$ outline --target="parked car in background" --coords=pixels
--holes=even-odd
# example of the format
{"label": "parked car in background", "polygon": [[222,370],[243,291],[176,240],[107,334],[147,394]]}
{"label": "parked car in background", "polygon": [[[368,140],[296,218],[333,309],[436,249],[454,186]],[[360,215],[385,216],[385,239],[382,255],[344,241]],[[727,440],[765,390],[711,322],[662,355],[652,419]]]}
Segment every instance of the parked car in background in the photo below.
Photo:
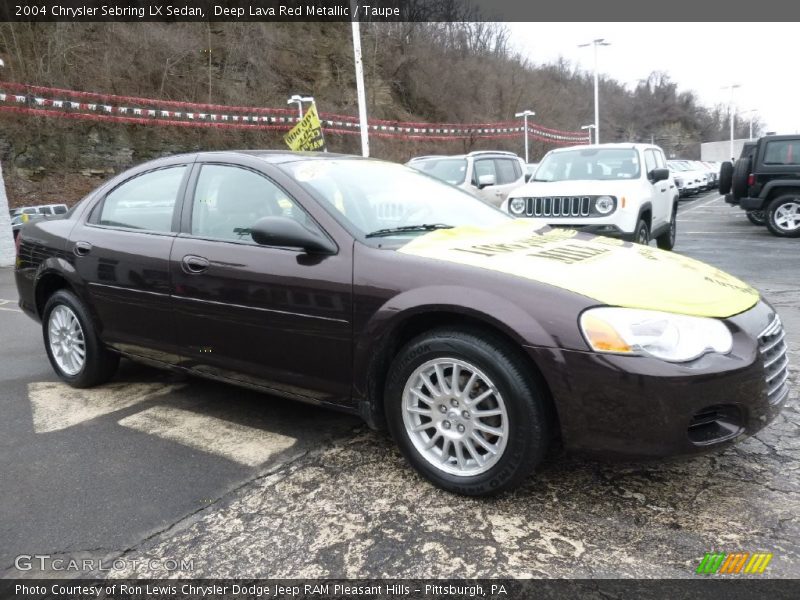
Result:
{"label": "parked car in background", "polygon": [[9,209],[9,213],[11,217],[11,224],[13,237],[16,241],[19,232],[26,223],[35,220],[43,218],[48,218],[66,214],[68,212],[68,208],[66,204],[51,204],[47,205],[43,205],[24,207]]}
{"label": "parked car in background", "polygon": [[468,154],[449,156],[427,156],[412,158],[407,165],[446,182],[461,188],[486,202],[499,207],[512,190],[526,182],[527,167],[523,160],[514,153],[501,151],[475,151]]}
{"label": "parked car in background", "polygon": [[677,160],[673,159],[666,162],[668,167],[673,172],[682,173],[682,179],[687,196],[697,194],[703,191],[705,184],[705,178],[703,174],[694,167],[688,161],[682,160]]}
{"label": "parked car in background", "polygon": [[734,198],[742,209],[748,212],[748,217],[757,216],[763,219],[770,232],[779,237],[800,237],[800,136],[796,135],[765,136],[758,140],[750,153],[738,159],[734,167],[731,184],[731,190]]}
{"label": "parked car in background", "polygon": [[[358,414],[374,428],[387,428],[409,463],[437,486],[463,495],[488,495],[519,486],[533,472],[556,437],[566,449],[635,458],[693,454],[727,446],[766,427],[780,412],[789,393],[781,319],[759,292],[738,279],[701,262],[655,249],[511,218],[466,193],[402,165],[334,154],[253,151],[200,153],[158,159],[125,172],[100,186],[65,216],[33,222],[20,233],[15,273],[20,309],[41,323],[45,351],[58,378],[79,389],[99,385],[113,377],[121,357]],[[640,215],[670,177],[656,146],[584,147],[550,154],[536,175],[567,184],[589,187],[587,211]]]}
{"label": "parked car in background", "polygon": [[534,220],[553,226],[564,226],[592,233],[617,237],[644,244],[655,238],[660,248],[669,250],[675,245],[676,219],[679,196],[662,151],[657,145],[621,143],[580,146],[553,150],[543,157],[534,179],[511,193],[501,209],[516,217]]}

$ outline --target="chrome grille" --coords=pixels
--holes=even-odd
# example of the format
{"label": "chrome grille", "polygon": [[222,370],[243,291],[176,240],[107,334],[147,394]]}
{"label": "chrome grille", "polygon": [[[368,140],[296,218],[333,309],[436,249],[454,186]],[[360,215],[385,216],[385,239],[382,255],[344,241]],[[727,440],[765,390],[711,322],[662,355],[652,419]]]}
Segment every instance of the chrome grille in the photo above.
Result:
{"label": "chrome grille", "polygon": [[588,217],[591,210],[591,199],[588,197],[539,197],[535,198],[526,198],[526,216],[531,217]]}
{"label": "chrome grille", "polygon": [[785,340],[785,333],[779,317],[777,315],[772,322],[759,336],[759,351],[762,359],[768,399],[770,403],[774,405],[780,403],[789,393],[788,376],[788,367],[787,346]]}

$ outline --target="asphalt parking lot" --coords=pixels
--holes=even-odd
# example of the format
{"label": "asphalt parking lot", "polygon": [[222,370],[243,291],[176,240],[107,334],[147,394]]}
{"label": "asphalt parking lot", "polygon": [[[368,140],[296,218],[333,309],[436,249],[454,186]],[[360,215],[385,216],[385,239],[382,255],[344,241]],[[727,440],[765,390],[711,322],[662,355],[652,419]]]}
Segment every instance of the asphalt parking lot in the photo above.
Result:
{"label": "asphalt parking lot", "polygon": [[[765,228],[751,225],[740,210],[728,206],[714,193],[681,203],[676,251],[713,264],[755,285],[778,309],[785,323],[790,350],[792,390],[783,414],[763,432],[723,452],[688,459],[642,464],[601,463],[554,453],[528,483],[514,493],[487,500],[460,498],[436,489],[407,467],[387,435],[373,432],[354,418],[214,383],[184,378],[125,362],[112,383],[94,390],[74,390],[58,383],[45,357],[38,325],[17,310],[12,270],[0,269],[0,411],[0,577],[30,577],[44,575],[89,576],[91,572],[43,572],[37,564],[22,572],[15,567],[15,556],[43,554],[68,559],[129,560],[111,576],[252,577],[296,578],[307,577],[690,577],[706,551],[763,551],[775,554],[765,576],[800,578],[800,413],[797,408],[800,355],[800,298],[797,275],[800,241],[773,237]],[[176,571],[170,560],[190,564]]]}

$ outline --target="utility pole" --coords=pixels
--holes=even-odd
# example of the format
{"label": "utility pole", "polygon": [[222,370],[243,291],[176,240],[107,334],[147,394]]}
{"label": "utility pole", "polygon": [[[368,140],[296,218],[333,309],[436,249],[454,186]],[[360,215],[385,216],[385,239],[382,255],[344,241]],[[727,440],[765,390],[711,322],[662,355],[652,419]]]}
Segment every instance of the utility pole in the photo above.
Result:
{"label": "utility pole", "polygon": [[598,46],[609,46],[611,42],[607,42],[602,38],[598,38],[587,43],[578,45],[578,47],[584,47],[593,46],[594,54],[594,101],[595,133],[595,144],[600,144],[599,117],[599,92],[598,69]]}
{"label": "utility pole", "polygon": [[525,110],[524,111],[515,113],[515,117],[518,118],[523,117],[524,135],[525,159],[526,164],[529,163],[528,136],[528,117],[536,114],[533,110]]}
{"label": "utility pole", "polygon": [[591,146],[592,142],[592,130],[594,130],[596,126],[593,124],[589,124],[581,126],[581,130],[588,130],[589,134],[589,143]]}
{"label": "utility pole", "polygon": [[297,104],[299,112],[299,119],[303,119],[303,103],[314,103],[315,101],[313,97],[307,96],[303,96],[295,94],[290,97],[287,101],[287,104]]}
{"label": "utility pole", "polygon": [[741,87],[740,84],[733,84],[725,86],[721,89],[730,89],[729,107],[730,141],[729,153],[732,159],[734,159],[734,140],[735,118],[735,114],[733,101],[734,95],[734,89]]}
{"label": "utility pole", "polygon": [[360,33],[360,25],[357,12],[359,8],[357,2],[351,2],[352,20],[352,32],[357,92],[359,115],[360,133],[362,149],[362,156],[368,157],[370,153],[369,146],[369,139],[367,113],[363,68]]}

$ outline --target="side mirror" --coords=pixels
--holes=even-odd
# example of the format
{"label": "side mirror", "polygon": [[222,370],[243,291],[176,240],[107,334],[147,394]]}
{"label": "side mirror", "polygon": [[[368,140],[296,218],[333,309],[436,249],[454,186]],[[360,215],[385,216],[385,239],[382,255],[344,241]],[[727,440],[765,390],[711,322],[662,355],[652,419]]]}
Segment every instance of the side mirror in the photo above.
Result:
{"label": "side mirror", "polygon": [[478,176],[478,188],[482,189],[486,187],[493,186],[496,184],[496,179],[495,175],[491,174],[486,174]]}
{"label": "side mirror", "polygon": [[650,171],[649,175],[649,179],[654,183],[661,181],[667,180],[669,177],[669,170],[666,168],[658,168]]}
{"label": "side mirror", "polygon": [[330,240],[306,228],[296,221],[286,217],[265,217],[258,220],[250,229],[251,238],[258,244],[263,245],[296,248],[301,248],[309,253],[326,254],[336,254],[337,248]]}

